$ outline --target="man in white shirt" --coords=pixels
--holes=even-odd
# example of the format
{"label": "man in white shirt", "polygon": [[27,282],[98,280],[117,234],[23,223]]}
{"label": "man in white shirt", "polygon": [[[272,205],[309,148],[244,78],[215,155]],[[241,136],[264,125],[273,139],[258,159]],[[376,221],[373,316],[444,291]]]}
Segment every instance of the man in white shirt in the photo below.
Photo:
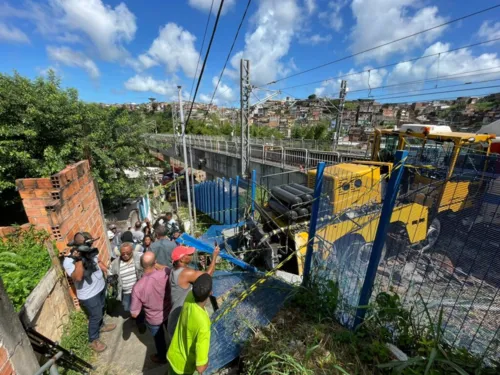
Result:
{"label": "man in white shirt", "polygon": [[[107,267],[98,259],[97,255],[88,260],[84,259],[85,255],[74,249],[70,257],[66,257],[63,262],[63,266],[69,277],[71,277],[75,285],[77,296],[81,305],[87,313],[89,319],[88,332],[90,347],[97,352],[101,352],[106,349],[106,345],[99,340],[100,332],[109,332],[116,328],[116,324],[104,324],[103,318],[104,316],[106,284],[105,275],[107,272]],[[82,233],[77,233],[74,238],[74,246],[84,245],[86,239]]]}

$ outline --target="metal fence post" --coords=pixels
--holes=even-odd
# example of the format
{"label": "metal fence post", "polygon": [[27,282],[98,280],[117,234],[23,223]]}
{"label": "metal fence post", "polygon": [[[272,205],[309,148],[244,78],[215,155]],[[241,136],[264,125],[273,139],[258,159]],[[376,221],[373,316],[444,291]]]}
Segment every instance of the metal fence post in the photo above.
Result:
{"label": "metal fence post", "polygon": [[380,217],[371,253],[369,262],[360,295],[358,306],[354,323],[354,328],[363,322],[366,312],[366,307],[369,302],[382,252],[384,246],[391,217],[396,201],[404,170],[404,165],[408,155],[408,151],[397,151],[395,155],[394,166],[387,187],[383,203]]}
{"label": "metal fence post", "polygon": [[252,170],[252,175],[251,200],[251,217],[254,218],[255,205],[256,193],[257,184],[256,183],[256,170]]}
{"label": "metal fence post", "polygon": [[314,239],[316,232],[319,211],[320,205],[320,200],[322,189],[323,178],[325,166],[324,162],[319,163],[317,168],[312,209],[311,210],[311,217],[309,230],[308,237],[307,249],[306,254],[304,265],[303,276],[303,285],[307,285],[309,280],[312,257],[314,245]]}
{"label": "metal fence post", "polygon": [[226,205],[225,182],[226,182],[224,176],[222,179],[222,187],[221,191],[222,201],[222,205],[221,203],[222,208],[221,215],[222,213],[221,220],[222,218],[221,222],[222,224],[226,224]]}
{"label": "metal fence post", "polygon": [[233,199],[233,180],[231,177],[229,180],[229,224],[232,224],[233,222]]}
{"label": "metal fence post", "polygon": [[236,176],[236,180],[235,184],[236,188],[236,198],[235,196],[236,202],[236,221],[235,221],[236,223],[239,222],[239,185],[239,176]]}

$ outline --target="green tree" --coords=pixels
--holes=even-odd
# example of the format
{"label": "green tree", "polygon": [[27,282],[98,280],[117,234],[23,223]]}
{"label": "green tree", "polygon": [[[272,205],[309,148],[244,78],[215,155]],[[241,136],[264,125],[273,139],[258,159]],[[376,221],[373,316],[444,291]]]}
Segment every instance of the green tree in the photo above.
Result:
{"label": "green tree", "polygon": [[[142,142],[141,135],[155,130],[155,124],[141,111],[131,112],[121,108],[104,108],[96,104],[90,104],[79,100],[77,91],[73,89],[61,89],[60,80],[50,71],[48,78],[27,79],[14,72],[13,76],[0,74],[0,207],[19,207],[20,199],[15,189],[15,179],[22,178],[48,176],[62,169],[68,164],[84,159],[89,159],[93,174],[98,181],[105,204],[113,204],[142,193],[145,186],[144,167],[150,164],[152,160]],[[128,179],[125,172],[128,168],[140,171],[140,178],[132,180]],[[161,125],[169,127],[166,119]]]}

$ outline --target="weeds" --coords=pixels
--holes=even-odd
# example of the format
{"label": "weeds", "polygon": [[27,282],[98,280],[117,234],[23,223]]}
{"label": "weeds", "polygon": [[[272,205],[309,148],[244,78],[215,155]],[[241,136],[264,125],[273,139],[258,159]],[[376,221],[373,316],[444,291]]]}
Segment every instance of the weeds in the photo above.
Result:
{"label": "weeds", "polygon": [[[88,344],[88,322],[87,317],[83,311],[73,311],[68,322],[65,326],[63,331],[63,335],[61,339],[60,345],[64,348],[73,352],[77,356],[84,360],[84,361],[91,362],[93,355],[93,353]],[[65,375],[79,375],[79,373],[72,370],[63,369],[61,373]]]}
{"label": "weeds", "polygon": [[50,257],[44,243],[49,237],[48,233],[45,231],[36,230],[33,226],[26,230],[19,230],[0,240],[0,271],[9,297],[18,312],[21,308],[29,295],[49,269],[51,265]]}

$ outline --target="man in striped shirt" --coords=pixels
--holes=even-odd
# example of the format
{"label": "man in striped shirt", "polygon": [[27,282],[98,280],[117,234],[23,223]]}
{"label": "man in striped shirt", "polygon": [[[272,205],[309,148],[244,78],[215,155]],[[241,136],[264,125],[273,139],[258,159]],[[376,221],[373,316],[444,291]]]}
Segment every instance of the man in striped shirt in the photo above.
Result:
{"label": "man in striped shirt", "polygon": [[133,287],[142,276],[143,270],[140,262],[141,254],[133,251],[135,245],[125,241],[120,247],[120,257],[114,260],[111,264],[109,275],[118,275],[117,292],[117,300],[121,301],[125,312],[130,312],[131,297],[132,289]]}

